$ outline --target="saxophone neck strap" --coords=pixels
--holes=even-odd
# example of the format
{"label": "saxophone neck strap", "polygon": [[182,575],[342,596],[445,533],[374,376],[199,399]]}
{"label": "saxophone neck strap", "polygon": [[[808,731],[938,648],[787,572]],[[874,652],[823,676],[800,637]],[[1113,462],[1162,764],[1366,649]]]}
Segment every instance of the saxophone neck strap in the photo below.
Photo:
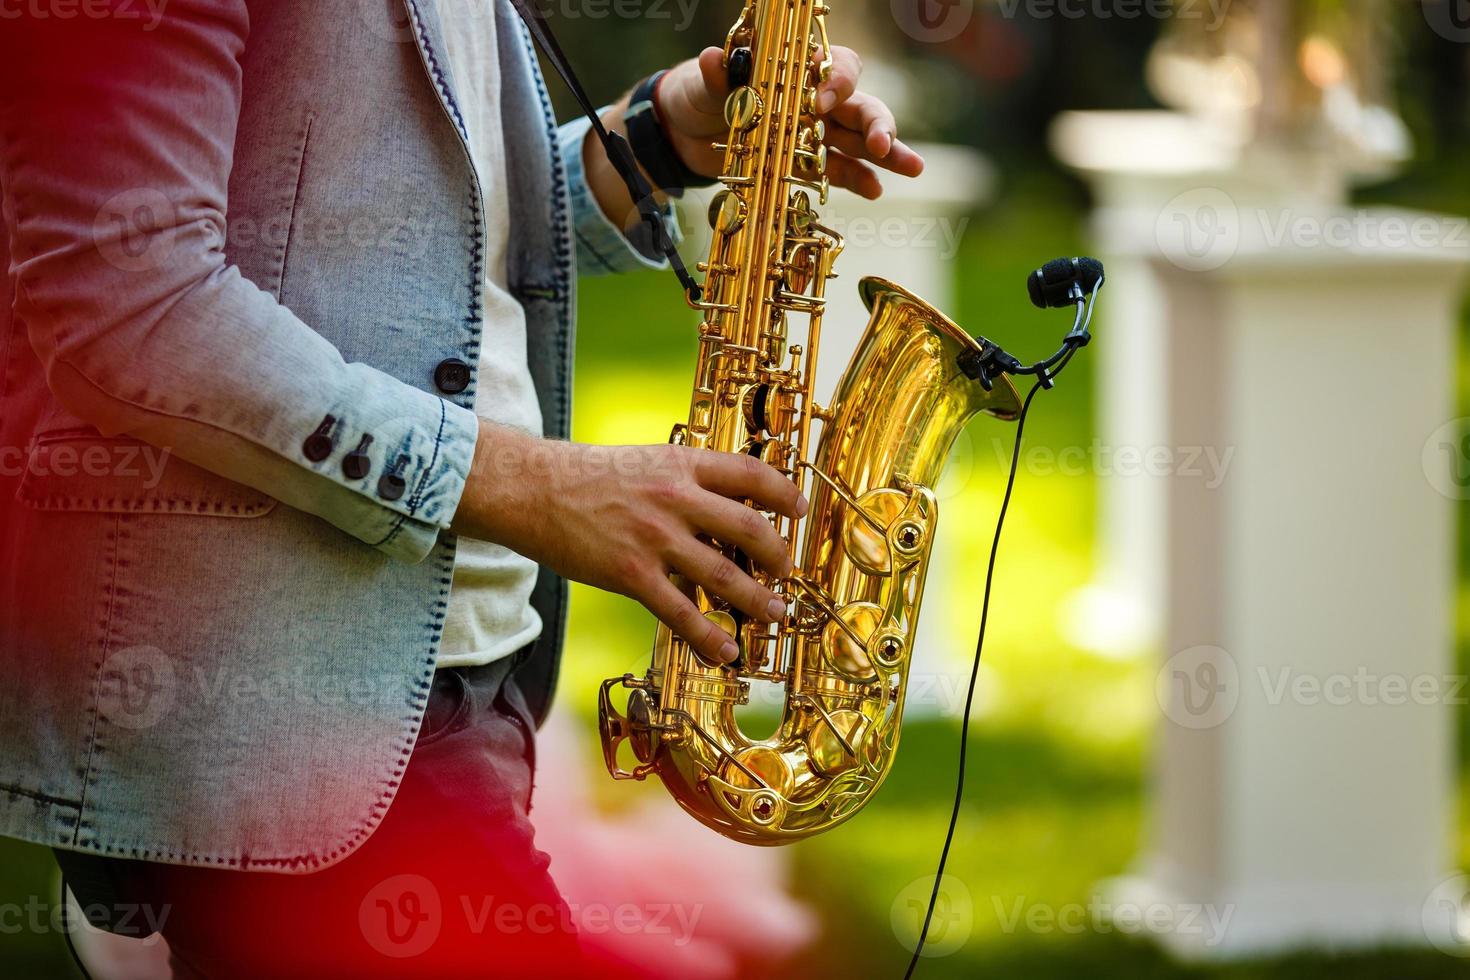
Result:
{"label": "saxophone neck strap", "polygon": [[620,176],[637,208],[642,222],[647,226],[653,246],[668,262],[678,279],[687,300],[696,305],[702,298],[702,288],[690,273],[678,253],[668,226],[669,214],[655,201],[654,192],[639,167],[631,147],[626,138],[607,129],[541,11],[532,0],[510,0],[547,60],[561,78],[591,123],[592,129],[601,143],[611,164]]}

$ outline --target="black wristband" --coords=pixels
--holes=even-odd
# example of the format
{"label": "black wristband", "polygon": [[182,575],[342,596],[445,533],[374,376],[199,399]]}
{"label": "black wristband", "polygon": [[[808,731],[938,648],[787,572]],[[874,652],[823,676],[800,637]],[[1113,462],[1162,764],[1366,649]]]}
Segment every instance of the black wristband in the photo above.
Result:
{"label": "black wristband", "polygon": [[629,143],[638,162],[647,172],[658,189],[674,197],[681,197],[685,189],[711,186],[715,180],[694,172],[683,163],[667,136],[655,104],[655,94],[658,85],[667,71],[662,71],[646,79],[638,85],[630,99],[630,105],[625,117]]}

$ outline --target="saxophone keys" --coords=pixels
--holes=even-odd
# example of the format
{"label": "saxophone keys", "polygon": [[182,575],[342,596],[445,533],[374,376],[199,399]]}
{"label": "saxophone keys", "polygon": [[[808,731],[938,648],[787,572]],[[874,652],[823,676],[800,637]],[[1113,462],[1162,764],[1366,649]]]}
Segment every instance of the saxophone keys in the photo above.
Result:
{"label": "saxophone keys", "polygon": [[[734,757],[740,766],[727,764],[723,778],[730,785],[739,789],[769,789],[783,796],[789,795],[794,785],[794,777],[791,765],[781,753],[769,747],[756,745],[735,753]],[[749,774],[753,774],[761,783],[754,781]]]}
{"label": "saxophone keys", "polygon": [[[744,646],[739,637],[740,632],[734,616],[730,612],[723,610],[712,610],[705,613],[705,618],[731,637],[740,647],[741,652],[736,664],[744,657]],[[716,668],[731,666],[722,663],[711,661],[697,651],[693,651],[696,657],[705,667]]]}
{"label": "saxophone keys", "polygon": [[712,199],[709,210],[709,221],[714,230],[725,235],[730,235],[740,230],[748,220],[749,206],[739,195],[728,189],[720,192]]}
{"label": "saxophone keys", "polygon": [[831,666],[849,680],[860,683],[873,683],[878,679],[868,650],[871,639],[883,619],[884,611],[880,606],[869,602],[853,602],[839,610],[824,628],[822,645]]}
{"label": "saxophone keys", "polygon": [[741,397],[742,410],[748,429],[755,433],[767,433],[773,437],[779,438],[789,433],[798,415],[794,399],[788,391],[765,383],[746,387]]}
{"label": "saxophone keys", "polygon": [[848,515],[844,544],[848,557],[860,568],[869,574],[886,576],[892,572],[894,565],[886,531],[908,506],[908,495],[898,490],[882,488],[865,493],[856,504],[864,514],[853,513]]}
{"label": "saxophone keys", "polygon": [[764,111],[764,104],[758,93],[750,86],[741,86],[733,91],[725,103],[725,120],[732,129],[745,133],[756,125]]}
{"label": "saxophone keys", "polygon": [[798,150],[796,156],[808,169],[820,174],[826,173],[828,150],[826,144],[818,144],[815,150]]}
{"label": "saxophone keys", "polygon": [[[821,776],[831,779],[860,765],[870,721],[863,713],[850,709],[841,709],[831,713],[822,723],[815,724],[807,734],[810,766]],[[850,753],[848,746],[857,750]]]}
{"label": "saxophone keys", "polygon": [[812,206],[810,195],[803,191],[798,190],[792,194],[788,207],[789,222],[792,228],[802,236],[807,236],[819,217]]}
{"label": "saxophone keys", "polygon": [[726,59],[726,67],[728,83],[732,89],[737,89],[747,86],[753,76],[753,53],[749,47],[737,47],[730,51]]}

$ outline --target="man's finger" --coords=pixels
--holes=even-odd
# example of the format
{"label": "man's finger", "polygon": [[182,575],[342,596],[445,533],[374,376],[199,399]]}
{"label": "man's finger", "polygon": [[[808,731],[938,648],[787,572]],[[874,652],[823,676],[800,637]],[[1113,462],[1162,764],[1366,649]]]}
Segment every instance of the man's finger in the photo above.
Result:
{"label": "man's finger", "polygon": [[730,92],[727,71],[724,64],[724,54],[722,48],[711,47],[706,49],[698,56],[697,63],[703,84],[691,98],[691,103],[696,110],[706,114],[722,114]]}
{"label": "man's finger", "polygon": [[835,150],[828,154],[827,167],[828,177],[833,185],[847,189],[868,200],[877,200],[883,193],[882,184],[875,170],[867,164]]}
{"label": "man's finger", "polygon": [[874,158],[880,160],[887,156],[897,139],[897,124],[891,111],[880,99],[866,93],[854,93],[852,97],[837,105],[830,114],[833,121],[846,128],[862,134],[865,147]]}
{"label": "man's finger", "polygon": [[834,45],[833,50],[833,64],[830,78],[818,87],[816,107],[819,113],[826,114],[853,96],[856,91],[863,68],[861,60],[854,50]]}
{"label": "man's finger", "polygon": [[924,171],[924,161],[920,156],[901,141],[895,141],[889,153],[881,159],[873,158],[862,135],[843,126],[834,124],[827,127],[826,143],[831,147],[839,150],[848,156],[871,161],[879,166],[902,176],[917,177]]}
{"label": "man's finger", "polygon": [[736,500],[751,499],[766,509],[793,518],[805,516],[807,504],[795,484],[771,467],[754,457],[741,454],[714,453],[697,451],[700,455],[696,462],[696,479],[704,489]]}
{"label": "man's finger", "polygon": [[665,577],[659,576],[657,582],[642,600],[644,604],[657,618],[688,643],[702,658],[711,663],[729,663],[739,658],[739,650],[735,638],[700,613],[699,609],[684,593]]}
{"label": "man's finger", "polygon": [[674,557],[674,568],[699,586],[708,594],[724,600],[748,615],[762,622],[776,622],[785,612],[785,603],[777,594],[762,586],[717,550],[692,539],[687,549]]}
{"label": "man's finger", "polygon": [[763,514],[735,501],[713,493],[698,494],[687,516],[699,531],[724,544],[736,546],[747,555],[760,567],[777,576],[785,576],[791,572],[791,558],[786,541]]}

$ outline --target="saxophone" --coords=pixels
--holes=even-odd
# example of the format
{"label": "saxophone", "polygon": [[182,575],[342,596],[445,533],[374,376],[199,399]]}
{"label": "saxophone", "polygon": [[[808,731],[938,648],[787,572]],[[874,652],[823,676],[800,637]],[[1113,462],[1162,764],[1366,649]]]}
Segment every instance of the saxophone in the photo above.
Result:
{"label": "saxophone", "polygon": [[[747,0],[725,44],[725,63],[734,88],[725,109],[729,129],[720,191],[709,208],[713,239],[705,273],[694,387],[688,422],[674,427],[673,443],[758,457],[792,478],[807,494],[811,508],[800,522],[769,514],[788,544],[796,570],[780,581],[752,573],[788,600],[787,616],[777,624],[756,623],[690,583],[675,578],[708,617],[737,638],[741,657],[728,667],[707,663],[666,627],[659,626],[648,673],[608,679],[599,690],[599,722],[605,761],[613,778],[642,780],[655,773],[688,814],[731,839],[758,845],[781,845],[830,829],[854,815],[881,785],[895,757],[918,615],[937,524],[936,485],[958,433],[980,412],[1013,422],[1021,405],[1009,378],[972,380],[960,366],[982,350],[976,340],[920,298],[885,279],[865,278],[859,288],[872,317],[829,406],[817,404],[813,391],[826,288],[844,240],[821,222],[815,207],[827,202],[825,127],[815,110],[816,87],[830,76],[831,59],[823,0]],[[784,711],[774,735],[758,741],[745,735],[735,717],[757,681],[784,686]],[[623,712],[614,706],[614,690],[629,691]],[[748,571],[752,564],[733,548],[724,552]]]}

